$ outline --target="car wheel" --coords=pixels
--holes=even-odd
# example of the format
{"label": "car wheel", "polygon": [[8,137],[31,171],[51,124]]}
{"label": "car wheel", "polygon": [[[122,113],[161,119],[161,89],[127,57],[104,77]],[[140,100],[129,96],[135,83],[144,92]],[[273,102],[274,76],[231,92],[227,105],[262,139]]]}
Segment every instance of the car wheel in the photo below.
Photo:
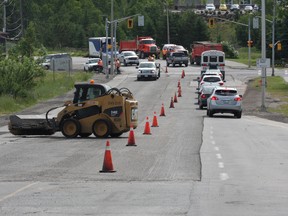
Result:
{"label": "car wheel", "polygon": [[175,63],[173,63],[173,67],[175,67]]}
{"label": "car wheel", "polygon": [[206,115],[209,116],[210,112],[207,108]]}
{"label": "car wheel", "polygon": [[203,105],[199,105],[199,108],[202,109],[203,109]]}
{"label": "car wheel", "polygon": [[242,114],[242,111],[240,111],[236,113],[233,115],[237,118],[241,118]]}
{"label": "car wheel", "polygon": [[213,117],[213,113],[210,109],[209,112],[209,116],[208,114],[209,117]]}
{"label": "car wheel", "polygon": [[127,66],[127,62],[125,60],[124,62],[124,66]]}

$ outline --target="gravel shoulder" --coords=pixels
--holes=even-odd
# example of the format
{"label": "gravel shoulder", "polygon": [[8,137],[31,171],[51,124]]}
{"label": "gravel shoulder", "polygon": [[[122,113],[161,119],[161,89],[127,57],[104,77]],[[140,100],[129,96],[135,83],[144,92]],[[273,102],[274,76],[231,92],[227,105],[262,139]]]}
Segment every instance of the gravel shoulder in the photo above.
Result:
{"label": "gravel shoulder", "polygon": [[[244,95],[243,96],[243,104],[242,102],[243,110],[243,114],[246,115],[251,115],[275,121],[286,123],[288,123],[288,118],[282,115],[277,113],[273,113],[266,111],[262,111],[261,108],[262,102],[261,91],[260,91],[252,86],[252,81],[249,81]],[[274,100],[272,97],[271,99],[267,93],[265,99],[265,104],[266,108],[269,107],[276,107],[280,105],[281,105],[281,100]]]}

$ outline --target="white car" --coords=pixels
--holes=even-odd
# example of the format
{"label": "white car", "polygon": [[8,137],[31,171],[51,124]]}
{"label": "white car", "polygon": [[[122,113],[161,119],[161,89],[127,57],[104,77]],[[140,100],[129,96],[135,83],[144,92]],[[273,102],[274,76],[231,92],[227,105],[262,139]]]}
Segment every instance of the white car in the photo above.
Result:
{"label": "white car", "polygon": [[205,10],[209,12],[212,12],[216,10],[214,9],[216,9],[214,4],[210,3],[211,4],[206,4]]}
{"label": "white car", "polygon": [[221,76],[217,75],[204,75],[200,82],[200,87],[199,91],[201,88],[201,86],[206,85],[222,86],[224,85],[224,81],[223,81]]}
{"label": "white car", "polygon": [[160,76],[160,65],[161,64],[157,63],[151,61],[147,61],[149,62],[142,62],[136,67],[138,70],[137,79],[138,81],[142,79],[150,79],[157,80]]}
{"label": "white car", "polygon": [[122,52],[118,55],[118,56],[120,63],[124,64],[125,66],[134,64],[139,65],[139,58],[135,52],[133,51],[124,51]]}
{"label": "white car", "polygon": [[97,71],[99,70],[99,66],[98,63],[100,59],[101,58],[91,58],[87,60],[84,64],[84,71]]}
{"label": "white car", "polygon": [[253,11],[253,7],[251,5],[247,5],[246,7],[245,5],[244,11],[248,12],[252,12]]}
{"label": "white car", "polygon": [[238,4],[232,4],[230,8],[230,11],[236,11],[240,10],[240,5]]}

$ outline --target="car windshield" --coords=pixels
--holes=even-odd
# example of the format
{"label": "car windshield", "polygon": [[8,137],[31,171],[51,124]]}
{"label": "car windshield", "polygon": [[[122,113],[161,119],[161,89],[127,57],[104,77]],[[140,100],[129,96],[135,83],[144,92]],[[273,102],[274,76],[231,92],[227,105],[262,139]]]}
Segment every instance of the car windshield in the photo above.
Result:
{"label": "car windshield", "polygon": [[233,96],[237,95],[237,91],[235,90],[222,89],[220,90],[216,90],[215,93],[216,95],[225,96]]}
{"label": "car windshield", "polygon": [[139,68],[154,68],[155,67],[153,63],[141,63],[139,66]]}
{"label": "car windshield", "polygon": [[130,52],[128,53],[124,53],[124,56],[135,56],[135,54]]}
{"label": "car windshield", "polygon": [[206,82],[216,82],[221,81],[220,77],[214,77],[210,76],[212,77],[204,77],[203,81]]}
{"label": "car windshield", "polygon": [[88,64],[89,63],[98,63],[99,59],[93,59],[89,60]]}

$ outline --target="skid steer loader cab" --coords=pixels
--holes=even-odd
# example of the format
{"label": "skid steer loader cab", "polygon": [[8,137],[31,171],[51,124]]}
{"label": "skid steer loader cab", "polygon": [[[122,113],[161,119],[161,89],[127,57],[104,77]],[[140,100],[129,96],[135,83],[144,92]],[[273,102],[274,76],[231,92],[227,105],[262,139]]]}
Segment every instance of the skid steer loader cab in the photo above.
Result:
{"label": "skid steer loader cab", "polygon": [[117,137],[130,130],[130,126],[137,127],[138,117],[138,103],[134,98],[129,89],[125,88],[112,88],[109,86],[104,84],[86,83],[75,84],[75,89],[73,101],[67,101],[61,111],[55,117],[48,119],[49,113],[53,108],[47,111],[46,118],[37,119],[33,118],[32,120],[25,117],[21,117],[14,115],[10,116],[9,130],[12,134],[19,135],[35,135],[47,134],[47,130],[51,135],[57,131],[61,131],[64,136],[68,138],[74,138],[78,136],[83,137],[87,137],[93,134],[97,137],[103,138],[108,136]]}

